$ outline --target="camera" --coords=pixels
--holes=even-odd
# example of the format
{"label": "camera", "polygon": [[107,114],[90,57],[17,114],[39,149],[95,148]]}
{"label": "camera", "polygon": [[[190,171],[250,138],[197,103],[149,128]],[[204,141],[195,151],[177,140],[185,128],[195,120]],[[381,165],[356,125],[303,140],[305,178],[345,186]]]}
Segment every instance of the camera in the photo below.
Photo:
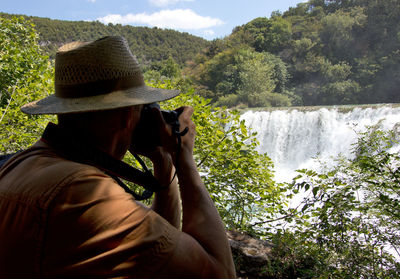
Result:
{"label": "camera", "polygon": [[[141,113],[141,117],[139,122],[137,126],[134,131],[132,139],[132,147],[149,147],[162,146],[161,137],[159,133],[159,128],[157,122],[152,111],[153,108],[161,109],[158,103],[152,103],[144,105]],[[179,132],[180,123],[178,118],[180,114],[176,111],[172,110],[161,110],[162,116],[167,124],[171,126],[173,133]]]}
{"label": "camera", "polygon": [[165,121],[165,122],[173,127],[178,126],[179,128],[179,122],[178,118],[179,116],[178,112],[173,110],[161,110],[159,104],[157,103],[153,103],[145,105],[144,105],[142,113],[142,117],[148,118],[147,117],[152,108],[156,108],[160,109],[160,110]]}

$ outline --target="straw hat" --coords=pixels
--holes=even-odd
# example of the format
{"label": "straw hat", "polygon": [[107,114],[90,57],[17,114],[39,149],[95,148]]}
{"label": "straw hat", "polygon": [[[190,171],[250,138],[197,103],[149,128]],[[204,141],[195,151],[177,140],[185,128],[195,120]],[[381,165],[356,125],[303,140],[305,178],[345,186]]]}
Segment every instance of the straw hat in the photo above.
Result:
{"label": "straw hat", "polygon": [[161,101],[172,98],[178,95],[180,91],[160,89],[146,86],[137,60],[132,54],[126,41],[123,37],[115,36],[110,36],[91,42],[72,42],[61,47],[56,54],[55,69],[55,93],[41,100],[29,103],[21,107],[22,111],[28,114],[61,114],[105,110]]}

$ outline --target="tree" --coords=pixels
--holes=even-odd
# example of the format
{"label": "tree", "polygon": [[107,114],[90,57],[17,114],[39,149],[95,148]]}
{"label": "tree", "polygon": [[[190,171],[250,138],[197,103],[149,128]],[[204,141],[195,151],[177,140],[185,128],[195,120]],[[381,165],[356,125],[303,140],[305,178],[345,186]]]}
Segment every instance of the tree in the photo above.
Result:
{"label": "tree", "polygon": [[[194,109],[193,121],[195,121],[197,134],[195,145],[194,155],[197,162],[199,171],[222,218],[229,228],[250,231],[259,231],[263,229],[253,225],[268,216],[272,216],[283,207],[283,198],[282,191],[277,184],[273,181],[272,162],[266,155],[261,154],[256,151],[257,141],[254,134],[247,130],[244,121],[240,121],[238,112],[231,111],[224,108],[210,106],[210,101],[194,94],[194,89],[190,90],[161,105],[166,109],[174,109],[183,105],[191,105]],[[177,85],[165,80],[165,82],[151,85],[164,88],[176,88]]]}
{"label": "tree", "polygon": [[179,66],[172,57],[173,56],[169,56],[168,59],[163,62],[163,66],[161,69],[161,74],[169,78],[176,78],[181,75],[180,69]]}
{"label": "tree", "polygon": [[355,36],[363,27],[366,23],[367,18],[361,7],[351,9],[348,13],[341,10],[334,13],[329,14],[322,19],[323,26],[320,32],[321,42],[323,45],[325,55],[335,62],[345,60],[349,61],[362,54],[362,48],[365,47],[356,42],[359,38]]}
{"label": "tree", "polygon": [[237,77],[234,60],[234,56],[237,51],[236,49],[228,49],[228,50],[221,52],[213,57],[212,59],[205,62],[204,64],[200,65],[202,71],[199,73],[198,82],[209,90],[213,92],[212,100],[217,101],[219,97],[229,94],[233,93],[237,83]]}
{"label": "tree", "polygon": [[[292,194],[297,193],[297,189],[305,191],[303,202],[293,211],[289,210],[288,221],[296,221],[292,224],[292,230],[302,244],[309,248],[322,264],[318,266],[318,274],[324,278],[332,273],[335,278],[397,278],[400,274],[400,265],[397,260],[400,255],[400,242],[398,237],[400,229],[400,154],[392,149],[398,142],[398,134],[394,131],[383,131],[376,127],[372,127],[365,132],[361,133],[357,143],[353,147],[353,159],[338,158],[338,165],[334,169],[319,173],[309,170],[301,170],[293,185]],[[315,249],[319,249],[319,253],[315,255]]]}
{"label": "tree", "polygon": [[160,75],[169,79],[178,78],[181,74],[179,66],[175,61],[172,56],[169,56],[168,59],[162,60],[164,61],[157,62],[153,64],[152,68],[160,73]]}
{"label": "tree", "polygon": [[283,48],[287,46],[291,38],[291,25],[288,21],[277,14],[276,14],[269,19],[267,18],[257,18],[246,24],[243,28],[243,32],[248,33],[253,40],[249,43],[259,52],[270,52],[276,54],[280,52]]}
{"label": "tree", "polygon": [[44,97],[52,91],[52,78],[53,68],[47,57],[41,54],[41,50],[37,42],[38,36],[31,23],[26,21],[22,18],[14,18],[10,19],[0,18],[0,101],[0,121],[1,125],[0,150],[3,153],[11,153],[25,148],[37,140],[43,127],[51,117],[45,117],[29,116],[25,115],[20,112],[20,106],[31,101]]}
{"label": "tree", "polygon": [[399,49],[400,43],[398,38],[400,25],[399,19],[400,15],[400,0],[395,0],[377,1],[371,0],[359,0],[360,4],[365,8],[365,12],[367,19],[365,30],[366,38],[370,48],[375,54],[377,56],[381,57],[388,53],[392,52]]}
{"label": "tree", "polygon": [[215,93],[213,101],[217,101],[217,105],[226,105],[233,106],[241,103],[252,107],[257,106],[286,106],[291,104],[291,96],[286,94],[286,83],[289,76],[285,65],[280,58],[267,52],[260,53],[248,48],[244,49],[229,49],[220,53],[210,60],[205,63],[200,78],[200,82],[210,90]]}
{"label": "tree", "polygon": [[[209,42],[202,38],[173,30],[167,30],[158,28],[140,27],[117,24],[110,24],[106,25],[98,21],[89,22],[87,21],[70,21],[54,20],[46,18],[23,16],[28,20],[34,23],[39,36],[39,41],[41,46],[52,59],[54,58],[57,50],[62,44],[74,41],[91,41],[104,36],[116,35],[120,35],[126,38],[133,53],[137,56],[138,60],[141,64],[164,60],[172,56],[177,63],[182,66],[187,61],[193,59],[194,56],[204,48],[208,46]],[[0,17],[11,18],[11,14],[0,13]]]}
{"label": "tree", "polygon": [[310,52],[306,54],[305,58],[297,62],[295,66],[296,71],[299,72],[297,75],[299,79],[300,72],[302,75],[300,85],[295,88],[295,93],[302,97],[303,103],[305,105],[314,105],[353,104],[358,102],[358,92],[360,91],[360,87],[358,83],[350,78],[352,74],[352,67],[345,61],[334,64],[325,57]]}

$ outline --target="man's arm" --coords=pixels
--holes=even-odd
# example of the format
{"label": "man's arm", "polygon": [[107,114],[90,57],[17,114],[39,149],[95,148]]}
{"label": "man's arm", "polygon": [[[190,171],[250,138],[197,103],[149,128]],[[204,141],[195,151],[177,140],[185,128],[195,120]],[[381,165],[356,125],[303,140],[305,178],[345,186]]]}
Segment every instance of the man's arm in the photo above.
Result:
{"label": "man's arm", "polygon": [[193,158],[193,151],[195,135],[195,125],[190,119],[194,109],[188,107],[184,107],[179,118],[182,127],[188,127],[190,132],[182,138],[181,152],[178,161],[177,174],[179,182],[182,202],[183,215],[182,226],[182,232],[176,249],[170,260],[164,267],[160,274],[160,278],[235,278],[235,270],[229,245],[223,223],[205,187],[197,170],[195,162]]}
{"label": "man's arm", "polygon": [[154,174],[156,178],[160,181],[161,185],[166,186],[167,188],[155,194],[155,197],[151,208],[170,223],[172,225],[178,229],[182,228],[181,227],[181,203],[177,180],[176,176],[173,180],[175,169],[173,165],[172,160],[168,153],[163,155],[160,151],[159,156],[155,156],[152,158],[154,169]]}
{"label": "man's arm", "polygon": [[[180,230],[181,224],[181,203],[177,180],[176,176],[173,180],[175,169],[172,158],[170,153],[166,151],[164,147],[160,146],[143,146],[135,144],[130,146],[129,150],[132,154],[135,153],[148,157],[152,161],[154,170],[154,175],[160,184],[166,189],[156,193],[151,208],[176,228]],[[158,127],[163,125],[162,119],[156,119],[157,121],[154,126]],[[142,141],[146,143],[146,140]]]}

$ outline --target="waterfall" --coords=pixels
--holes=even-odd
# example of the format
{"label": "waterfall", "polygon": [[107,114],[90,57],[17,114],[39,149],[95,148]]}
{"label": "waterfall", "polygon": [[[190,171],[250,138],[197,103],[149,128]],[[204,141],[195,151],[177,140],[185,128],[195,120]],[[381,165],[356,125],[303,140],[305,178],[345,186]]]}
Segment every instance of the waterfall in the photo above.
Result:
{"label": "waterfall", "polygon": [[396,124],[400,125],[400,107],[395,105],[373,105],[369,106],[348,106],[308,108],[291,108],[266,111],[246,111],[240,118],[245,120],[246,126],[252,131],[257,133],[257,138],[260,143],[258,151],[267,154],[273,161],[275,165],[275,181],[290,181],[295,175],[295,170],[303,168],[318,169],[321,165],[315,160],[316,156],[328,167],[333,166],[333,157],[340,155],[350,158],[352,145],[357,140],[357,132],[364,131],[367,126],[378,125],[385,130],[391,130],[397,128]]}

